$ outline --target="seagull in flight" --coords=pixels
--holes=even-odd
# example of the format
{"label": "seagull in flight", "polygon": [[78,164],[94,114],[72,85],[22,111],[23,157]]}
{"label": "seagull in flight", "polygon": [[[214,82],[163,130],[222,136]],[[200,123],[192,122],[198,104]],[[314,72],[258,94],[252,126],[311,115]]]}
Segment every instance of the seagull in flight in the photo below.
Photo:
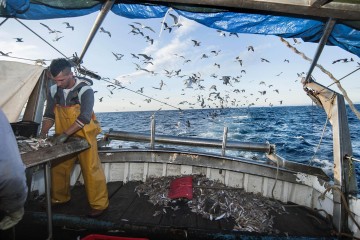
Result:
{"label": "seagull in flight", "polygon": [[69,22],[63,22],[63,24],[66,24],[66,28],[68,28],[72,29],[73,32],[74,30],[74,26],[71,26]]}
{"label": "seagull in flight", "polygon": [[180,17],[177,16],[173,14],[169,13],[169,15],[173,18],[174,22],[174,24],[170,27],[179,27],[183,25],[179,22]]}
{"label": "seagull in flight", "polygon": [[101,32],[105,33],[109,35],[109,37],[111,37],[111,33],[108,31],[107,31],[102,27],[100,27],[100,32]]}
{"label": "seagull in flight", "polygon": [[5,53],[1,51],[0,50],[0,54],[3,56],[10,56],[8,55],[12,53],[13,52],[9,52]]}
{"label": "seagull in flight", "polygon": [[116,61],[121,60],[124,55],[119,53],[115,53],[113,52],[111,53],[115,56],[116,60]]}
{"label": "seagull in flight", "polygon": [[200,46],[200,44],[201,42],[195,40],[191,40],[194,42],[194,48],[196,46]]}
{"label": "seagull in flight", "polygon": [[137,24],[141,26],[141,28],[146,28],[155,33],[155,31],[150,27],[143,24],[139,22],[134,22],[132,23]]}
{"label": "seagull in flight", "polygon": [[61,31],[51,29],[49,26],[43,23],[40,23],[41,25],[48,29],[50,34],[53,33],[61,33]]}
{"label": "seagull in flight", "polygon": [[23,39],[21,38],[13,38],[16,39],[16,42],[23,42]]}

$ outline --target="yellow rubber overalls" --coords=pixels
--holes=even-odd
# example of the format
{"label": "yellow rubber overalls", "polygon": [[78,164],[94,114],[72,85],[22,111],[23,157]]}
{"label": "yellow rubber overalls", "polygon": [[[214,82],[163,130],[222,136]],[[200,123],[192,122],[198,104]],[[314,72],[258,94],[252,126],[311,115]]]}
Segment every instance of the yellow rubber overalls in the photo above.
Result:
{"label": "yellow rubber overalls", "polygon": [[[83,177],[88,200],[91,208],[99,210],[107,209],[109,203],[108,198],[108,194],[105,177],[98,154],[96,136],[102,131],[93,113],[93,119],[80,130],[73,134],[73,136],[84,138],[87,140],[91,147],[88,149],[81,152],[75,157],[59,163],[52,164],[51,174],[52,184],[51,195],[52,193],[52,201],[56,203],[63,203],[70,200],[70,177],[76,160],[78,159],[80,164]],[[57,104],[54,109],[55,117],[55,133],[60,134],[69,128],[76,120],[80,113],[80,105],[78,104],[70,106],[61,106]]]}

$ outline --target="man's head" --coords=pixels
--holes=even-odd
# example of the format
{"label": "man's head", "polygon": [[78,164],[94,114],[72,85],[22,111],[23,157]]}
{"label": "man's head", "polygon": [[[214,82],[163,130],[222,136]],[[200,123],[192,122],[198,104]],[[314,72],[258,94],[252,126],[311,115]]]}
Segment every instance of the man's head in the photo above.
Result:
{"label": "man's head", "polygon": [[59,59],[54,59],[51,63],[49,69],[52,76],[55,77],[61,72],[65,70],[66,72],[70,72],[71,70],[71,65],[69,61],[67,59],[63,58],[57,58]]}
{"label": "man's head", "polygon": [[69,61],[64,58],[59,58],[53,60],[50,65],[49,70],[53,79],[59,87],[66,89],[70,89],[75,83],[75,79],[73,78],[73,74],[71,70],[71,65]]}

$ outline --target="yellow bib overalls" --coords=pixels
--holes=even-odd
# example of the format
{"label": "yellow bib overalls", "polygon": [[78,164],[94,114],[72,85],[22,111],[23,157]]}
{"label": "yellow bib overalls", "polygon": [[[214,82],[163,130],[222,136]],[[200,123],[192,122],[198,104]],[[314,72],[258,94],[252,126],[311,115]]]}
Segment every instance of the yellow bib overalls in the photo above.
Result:
{"label": "yellow bib overalls", "polygon": [[[88,200],[91,208],[99,210],[107,209],[109,202],[105,176],[98,154],[96,136],[102,131],[93,113],[93,119],[80,130],[73,134],[73,136],[84,138],[87,140],[91,147],[88,149],[81,152],[76,156],[67,160],[57,163],[52,164],[51,174],[52,184],[51,192],[52,196],[52,201],[55,203],[63,203],[70,200],[70,176],[76,160],[78,159],[80,164],[83,177]],[[69,128],[76,120],[80,114],[80,104],[70,106],[63,107],[65,106],[56,105],[54,110],[55,116],[55,133],[60,134]]]}

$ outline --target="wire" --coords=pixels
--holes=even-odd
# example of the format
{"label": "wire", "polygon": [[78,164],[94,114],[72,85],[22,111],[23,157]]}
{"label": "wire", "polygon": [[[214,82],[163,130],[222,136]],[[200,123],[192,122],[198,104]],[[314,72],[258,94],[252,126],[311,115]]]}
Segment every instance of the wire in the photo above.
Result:
{"label": "wire", "polygon": [[345,78],[349,76],[359,70],[360,70],[360,65],[357,69],[351,72],[343,77],[327,86],[328,87],[329,87],[339,82]]}
{"label": "wire", "polygon": [[0,26],[5,23],[8,19],[8,18],[4,19],[0,24]]}
{"label": "wire", "polygon": [[[130,91],[134,93],[145,97],[158,102],[171,107],[181,111],[183,110],[180,108],[167,103],[154,98],[141,93],[128,88],[121,85],[121,84],[107,80],[103,78],[99,79],[102,81],[104,81],[110,83],[114,85],[119,86],[120,89],[124,89]],[[117,81],[119,80],[114,79]]]}

